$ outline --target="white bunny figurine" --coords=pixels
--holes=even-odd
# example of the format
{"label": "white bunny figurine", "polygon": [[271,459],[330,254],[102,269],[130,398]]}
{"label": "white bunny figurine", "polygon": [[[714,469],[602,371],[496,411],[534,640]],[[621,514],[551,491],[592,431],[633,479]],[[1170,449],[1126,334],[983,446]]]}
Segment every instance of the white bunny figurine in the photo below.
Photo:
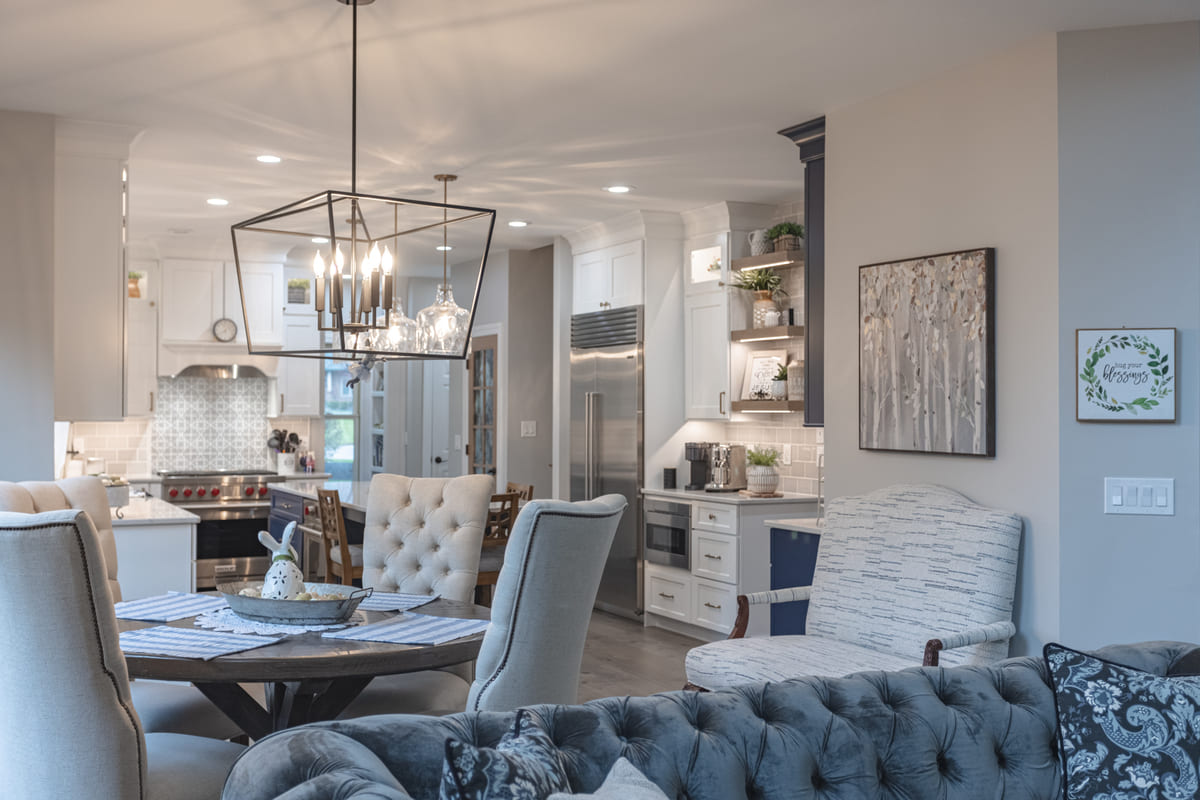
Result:
{"label": "white bunny figurine", "polygon": [[265,577],[261,594],[262,598],[292,600],[305,590],[303,575],[296,564],[296,550],[289,545],[296,529],[296,522],[291,522],[284,529],[281,541],[277,541],[266,531],[259,532],[259,541],[273,554],[272,563]]}

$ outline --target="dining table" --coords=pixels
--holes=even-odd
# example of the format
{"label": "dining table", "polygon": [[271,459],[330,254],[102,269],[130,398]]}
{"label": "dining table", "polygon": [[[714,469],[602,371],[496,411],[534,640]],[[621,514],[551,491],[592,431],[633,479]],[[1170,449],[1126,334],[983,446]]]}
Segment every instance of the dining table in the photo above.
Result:
{"label": "dining table", "polygon": [[[124,653],[130,678],[190,682],[255,741],[270,733],[309,722],[335,719],[375,676],[421,671],[470,662],[476,658],[484,638],[482,633],[435,645],[407,645],[323,637],[318,631],[284,635],[270,645],[204,660],[177,656]],[[419,614],[470,619],[490,619],[490,609],[465,602],[441,598],[420,607]],[[403,612],[359,611],[365,625],[384,621]],[[117,620],[121,632],[158,626],[164,623],[124,619]],[[261,683],[265,686],[265,707],[239,684]],[[165,624],[183,628],[194,627],[194,617],[188,617]]]}

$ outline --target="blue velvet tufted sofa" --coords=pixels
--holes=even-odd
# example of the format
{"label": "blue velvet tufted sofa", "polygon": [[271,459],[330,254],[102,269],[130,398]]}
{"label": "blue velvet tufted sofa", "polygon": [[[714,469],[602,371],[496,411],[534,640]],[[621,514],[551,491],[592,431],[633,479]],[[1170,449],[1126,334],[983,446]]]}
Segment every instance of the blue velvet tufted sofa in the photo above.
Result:
{"label": "blue velvet tufted sofa", "polygon": [[[983,798],[1061,798],[1054,701],[1041,658],[1014,658],[990,666],[916,667],[896,672],[865,672],[841,678],[806,677],[778,683],[754,684],[711,693],[677,691],[648,697],[607,698],[580,705],[534,706],[534,717],[560,747],[574,792],[594,792],[618,757],[625,756],[672,797],[699,800],[791,800],[856,798],[976,800]],[[492,747],[513,724],[514,713],[477,712],[437,718],[399,715],[314,724],[275,734],[252,746],[236,763],[224,790],[224,800],[437,799],[447,737]],[[1195,645],[1168,641],[1104,647],[1097,655],[1155,674],[1195,674],[1200,655]]]}

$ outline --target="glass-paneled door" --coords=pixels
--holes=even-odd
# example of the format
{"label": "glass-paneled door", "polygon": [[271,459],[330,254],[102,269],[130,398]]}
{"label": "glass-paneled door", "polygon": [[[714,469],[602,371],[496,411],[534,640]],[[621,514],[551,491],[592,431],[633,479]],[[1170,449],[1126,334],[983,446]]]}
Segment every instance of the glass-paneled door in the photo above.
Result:
{"label": "glass-paneled door", "polygon": [[473,337],[471,341],[471,355],[468,362],[470,389],[470,404],[468,447],[471,473],[496,475],[497,371],[497,335]]}

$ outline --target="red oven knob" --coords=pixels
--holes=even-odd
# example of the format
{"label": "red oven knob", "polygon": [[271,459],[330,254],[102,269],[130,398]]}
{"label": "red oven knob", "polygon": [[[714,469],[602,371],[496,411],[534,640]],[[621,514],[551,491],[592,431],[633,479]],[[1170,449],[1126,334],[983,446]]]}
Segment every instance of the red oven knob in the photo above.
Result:
{"label": "red oven knob", "polygon": [[198,496],[202,497],[206,495],[208,491],[204,488],[199,488],[197,491]]}
{"label": "red oven knob", "polygon": [[189,488],[190,489],[185,489],[184,488],[183,493],[185,497],[189,497],[193,494],[193,490]]}
{"label": "red oven knob", "polygon": [[268,487],[264,486],[260,486],[258,490],[258,496],[265,496],[268,491]]}
{"label": "red oven knob", "polygon": [[220,488],[218,487],[213,487],[210,492],[211,496],[215,498],[216,497],[220,494]]}
{"label": "red oven knob", "polygon": [[173,488],[169,490],[169,496],[173,498],[177,497],[179,493],[178,489]]}
{"label": "red oven knob", "polygon": [[254,488],[252,487],[247,487],[245,490],[245,496],[250,497],[254,495]]}

